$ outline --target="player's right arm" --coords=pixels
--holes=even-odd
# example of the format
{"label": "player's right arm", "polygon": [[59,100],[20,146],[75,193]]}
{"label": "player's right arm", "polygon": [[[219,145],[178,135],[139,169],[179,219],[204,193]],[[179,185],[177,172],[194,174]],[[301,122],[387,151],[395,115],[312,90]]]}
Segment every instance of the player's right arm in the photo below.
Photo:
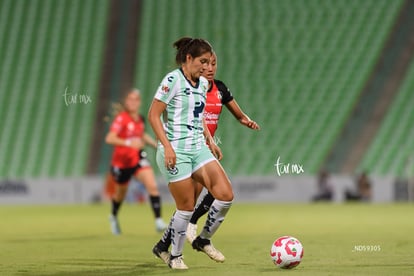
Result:
{"label": "player's right arm", "polygon": [[137,149],[142,149],[144,145],[142,141],[139,139],[126,139],[120,138],[116,132],[110,131],[106,134],[105,141],[108,144],[116,146],[125,146]]}
{"label": "player's right arm", "polygon": [[148,119],[153,130],[156,136],[164,148],[164,160],[166,168],[174,168],[176,163],[176,155],[174,150],[165,133],[160,117],[166,108],[167,105],[163,102],[157,99],[154,99],[150,107],[148,115]]}
{"label": "player's right arm", "polygon": [[166,133],[164,129],[163,124],[160,118],[162,114],[166,111],[167,105],[175,95],[174,86],[178,77],[174,74],[170,73],[163,79],[157,91],[150,107],[148,115],[148,119],[153,130],[157,138],[164,147],[164,162],[167,169],[175,167],[176,161],[176,155],[174,150],[170,142],[167,137]]}

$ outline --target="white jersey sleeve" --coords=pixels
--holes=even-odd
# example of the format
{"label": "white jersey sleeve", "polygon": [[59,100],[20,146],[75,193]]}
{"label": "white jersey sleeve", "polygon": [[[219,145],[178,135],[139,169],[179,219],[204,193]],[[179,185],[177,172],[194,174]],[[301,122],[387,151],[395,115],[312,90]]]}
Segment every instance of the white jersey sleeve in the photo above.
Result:
{"label": "white jersey sleeve", "polygon": [[154,97],[154,98],[159,100],[167,104],[171,101],[172,97],[173,99],[178,90],[174,88],[179,78],[179,73],[178,75],[177,71],[172,71],[165,76],[158,88]]}

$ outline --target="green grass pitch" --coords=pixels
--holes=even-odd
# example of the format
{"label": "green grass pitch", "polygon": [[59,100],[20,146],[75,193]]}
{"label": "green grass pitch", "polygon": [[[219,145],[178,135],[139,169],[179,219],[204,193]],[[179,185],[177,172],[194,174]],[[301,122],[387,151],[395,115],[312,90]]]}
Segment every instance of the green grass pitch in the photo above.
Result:
{"label": "green grass pitch", "polygon": [[[213,239],[214,245],[223,252],[227,259],[225,263],[215,263],[202,253],[193,251],[189,244],[185,245],[184,252],[185,262],[189,267],[189,271],[173,271],[151,254],[152,245],[160,238],[160,234],[155,232],[152,214],[148,205],[126,204],[121,208],[120,219],[123,235],[115,236],[110,235],[108,219],[109,204],[70,206],[0,206],[0,275],[163,275],[170,274],[201,275],[289,275],[293,274],[310,275],[414,275],[414,205],[410,204],[251,204],[235,203],[229,213],[225,221]],[[304,247],[304,258],[299,266],[291,270],[281,270],[272,264],[269,253],[272,242],[281,235],[291,235],[299,239]],[[163,208],[164,217],[167,221],[174,209],[173,205],[167,203]]]}

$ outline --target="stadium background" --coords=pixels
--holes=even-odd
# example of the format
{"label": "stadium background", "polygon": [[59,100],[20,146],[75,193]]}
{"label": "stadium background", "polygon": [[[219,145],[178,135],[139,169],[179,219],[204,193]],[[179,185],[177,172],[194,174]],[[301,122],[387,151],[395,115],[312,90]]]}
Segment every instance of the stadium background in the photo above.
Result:
{"label": "stadium background", "polygon": [[[142,113],[146,114],[154,93],[162,77],[175,66],[172,43],[181,36],[204,37],[212,43],[219,58],[218,78],[226,83],[245,112],[262,126],[261,132],[254,132],[240,126],[228,112],[224,110],[217,135],[225,157],[222,163],[236,186],[243,182],[269,188],[275,180],[279,186],[300,187],[292,191],[292,201],[299,191],[307,194],[299,200],[307,200],[315,190],[315,176],[324,167],[339,179],[345,177],[348,184],[356,174],[366,170],[374,180],[373,185],[385,187],[377,190],[377,197],[390,200],[408,199],[408,183],[413,174],[413,144],[414,66],[412,62],[414,30],[414,2],[406,0],[368,0],[362,1],[298,0],[218,1],[164,0],[148,1],[70,0],[60,1],[46,0],[24,1],[1,0],[0,5],[0,156],[1,202],[18,202],[33,193],[44,202],[53,201],[49,192],[57,187],[63,191],[67,185],[79,193],[76,187],[102,187],[102,178],[108,167],[112,148],[102,142],[109,125],[104,119],[110,112],[111,103],[119,100],[124,90],[132,86],[141,88],[144,101]],[[279,178],[274,167],[278,156],[283,162],[302,165],[306,172],[299,176],[291,174]],[[72,200],[84,201],[81,194]],[[149,149],[152,161],[155,152]],[[386,185],[377,184],[386,179]],[[245,189],[247,195],[253,189]]]}

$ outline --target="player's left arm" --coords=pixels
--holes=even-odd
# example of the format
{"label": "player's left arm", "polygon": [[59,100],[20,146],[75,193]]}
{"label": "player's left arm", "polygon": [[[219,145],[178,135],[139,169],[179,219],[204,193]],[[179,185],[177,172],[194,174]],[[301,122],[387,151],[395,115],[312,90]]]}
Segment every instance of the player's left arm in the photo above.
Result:
{"label": "player's left arm", "polygon": [[260,130],[260,126],[254,121],[252,120],[243,112],[238,104],[235,99],[233,99],[224,105],[226,105],[226,106],[236,119],[243,125],[244,125],[249,128],[256,130]]}
{"label": "player's left arm", "polygon": [[219,80],[215,80],[215,82],[219,90],[222,94],[222,104],[224,104],[238,121],[243,125],[247,127],[255,130],[259,130],[260,126],[254,121],[249,118],[241,109],[237,103],[228,87],[221,81]]}
{"label": "player's left arm", "polygon": [[143,142],[144,140],[145,144],[150,146],[156,149],[157,148],[157,144],[156,140],[152,138],[149,134],[145,133],[144,132],[143,138]]}
{"label": "player's left arm", "polygon": [[206,142],[214,156],[219,160],[221,160],[223,156],[221,150],[216,144],[214,141],[214,138],[212,137],[210,132],[207,126],[205,119],[203,117],[203,129],[204,127],[203,133],[205,137],[206,141]]}

